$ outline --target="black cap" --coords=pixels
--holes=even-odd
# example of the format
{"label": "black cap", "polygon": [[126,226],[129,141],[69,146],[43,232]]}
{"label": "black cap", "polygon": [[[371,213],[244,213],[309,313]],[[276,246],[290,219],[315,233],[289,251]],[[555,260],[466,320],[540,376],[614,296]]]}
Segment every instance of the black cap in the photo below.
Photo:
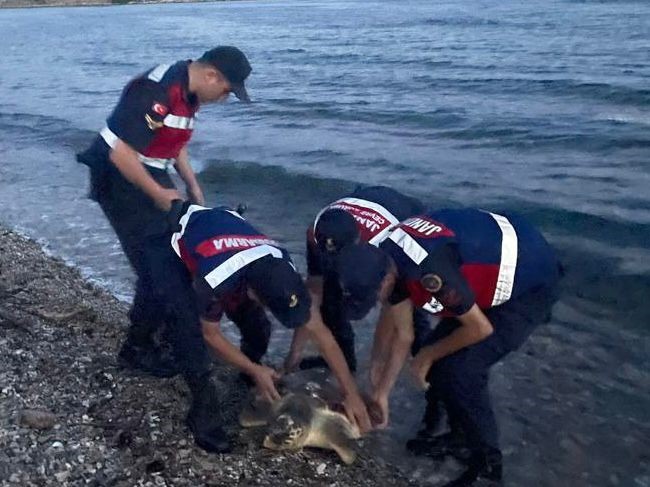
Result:
{"label": "black cap", "polygon": [[345,246],[337,257],[336,265],[343,296],[343,300],[346,314],[349,319],[361,319],[370,311],[377,301],[380,285],[388,270],[388,256],[381,250],[367,243],[363,243]]}
{"label": "black cap", "polygon": [[301,277],[290,262],[286,259],[268,256],[255,261],[248,266],[246,273],[247,284],[251,287],[262,302],[285,327],[296,328],[306,324],[310,317],[311,299],[306,287]]}
{"label": "black cap", "polygon": [[251,72],[252,69],[248,60],[242,51],[233,46],[219,46],[210,50],[206,51],[198,61],[204,63],[210,64],[216,68],[223,74],[230,84],[232,91],[242,102],[251,102],[245,87],[244,82]]}
{"label": "black cap", "polygon": [[334,208],[327,210],[320,215],[316,224],[314,232],[314,236],[318,246],[322,251],[328,254],[337,254],[343,247],[357,242],[359,237],[359,231],[354,218],[351,214],[343,210]]}

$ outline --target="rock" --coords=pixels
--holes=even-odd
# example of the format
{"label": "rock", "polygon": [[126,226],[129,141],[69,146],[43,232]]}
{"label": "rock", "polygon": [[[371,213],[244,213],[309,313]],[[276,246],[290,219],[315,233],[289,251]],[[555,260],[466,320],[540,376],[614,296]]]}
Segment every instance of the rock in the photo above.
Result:
{"label": "rock", "polygon": [[146,473],[152,474],[160,472],[164,470],[165,470],[165,462],[160,459],[156,459],[146,464],[145,469]]}
{"label": "rock", "polygon": [[[409,483],[394,469],[368,468],[361,462],[339,471],[317,451],[279,455],[260,448],[262,431],[251,432],[255,448],[237,440],[234,454],[212,454],[194,446],[194,441],[184,422],[190,395],[182,378],[160,380],[118,368],[115,358],[122,342],[128,321],[127,306],[105,292],[90,293],[76,272],[44,257],[36,244],[16,237],[7,238],[0,235],[0,274],[0,309],[12,309],[19,318],[28,310],[38,309],[68,311],[87,305],[97,311],[102,323],[114,325],[98,327],[81,315],[35,319],[31,325],[39,340],[14,327],[5,329],[0,316],[0,350],[20,351],[0,355],[0,418],[13,418],[12,423],[0,425],[0,486],[78,486],[99,487],[172,485],[182,487],[198,485],[293,486],[373,487],[380,485],[407,487]],[[223,408],[217,412],[235,426],[240,389],[237,372],[225,369],[215,372],[220,381],[219,391],[230,395]],[[20,411],[44,409],[52,429],[44,431],[26,423],[32,415],[29,411],[24,424]],[[15,286],[22,283],[29,288],[18,296],[3,296],[3,286]],[[85,328],[94,328],[94,333],[83,333]]]}
{"label": "rock", "polygon": [[68,477],[70,476],[70,472],[66,471],[62,472],[61,472],[54,474],[54,476],[59,483],[63,483],[67,481]]}
{"label": "rock", "polygon": [[20,423],[31,428],[42,430],[44,430],[52,428],[56,422],[56,416],[52,413],[44,410],[26,409],[20,413]]}

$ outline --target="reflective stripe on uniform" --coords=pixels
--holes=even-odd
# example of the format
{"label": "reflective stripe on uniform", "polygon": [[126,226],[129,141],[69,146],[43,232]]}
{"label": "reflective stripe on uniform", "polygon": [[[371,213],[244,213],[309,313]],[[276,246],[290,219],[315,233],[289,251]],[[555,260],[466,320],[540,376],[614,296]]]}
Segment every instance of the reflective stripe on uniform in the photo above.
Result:
{"label": "reflective stripe on uniform", "polygon": [[[164,170],[167,170],[169,166],[175,164],[175,159],[155,158],[148,157],[138,153],[138,159],[144,164],[151,167]],[[99,133],[108,146],[112,149],[114,149],[119,139],[119,137],[107,127],[104,127]]]}
{"label": "reflective stripe on uniform", "polygon": [[206,275],[205,279],[210,286],[214,289],[237,272],[249,264],[265,256],[270,255],[276,258],[283,258],[283,254],[278,248],[268,245],[261,245],[238,252],[229,258]]}
{"label": "reflective stripe on uniform", "polygon": [[141,154],[138,154],[139,160],[144,164],[151,167],[159,169],[166,170],[175,163],[175,159],[157,158],[153,158],[145,156]]}
{"label": "reflective stripe on uniform", "polygon": [[199,211],[207,210],[210,209],[199,205],[190,205],[186,213],[180,218],[179,223],[181,227],[180,231],[173,233],[171,240],[171,244],[178,256],[181,257],[180,247],[178,242],[184,234],[187,225],[192,214]]}
{"label": "reflective stripe on uniform", "polygon": [[342,198],[332,203],[320,211],[317,215],[314,222],[313,228],[314,234],[318,222],[322,214],[326,211],[331,209],[338,204],[347,204],[369,209],[377,213],[388,221],[389,221],[391,225],[373,237],[368,243],[377,246],[380,242],[384,240],[391,226],[399,223],[399,220],[383,206],[377,203],[358,198]]}
{"label": "reflective stripe on uniform", "polygon": [[377,247],[386,239],[394,228],[394,225],[391,225],[386,228],[373,237],[373,238],[368,241],[369,244],[374,246]]}
{"label": "reflective stripe on uniform", "polygon": [[172,128],[188,130],[193,129],[194,125],[194,117],[185,117],[169,114],[164,118],[163,122],[165,126]]}
{"label": "reflective stripe on uniform", "polygon": [[166,64],[161,64],[152,70],[147,77],[151,80],[156,82],[160,82],[164,76],[165,74],[171,66],[172,65]]}
{"label": "reflective stripe on uniform", "polygon": [[517,264],[518,252],[518,238],[515,229],[506,217],[493,213],[489,213],[496,221],[502,233],[501,254],[499,272],[492,304],[492,306],[496,306],[509,300],[512,294],[514,283]]}
{"label": "reflective stripe on uniform", "polygon": [[400,228],[395,228],[389,236],[389,239],[399,246],[410,259],[418,265],[419,265],[425,260],[429,253],[412,237]]}
{"label": "reflective stripe on uniform", "polygon": [[115,133],[111,131],[108,127],[104,127],[99,133],[108,146],[112,149],[114,148],[116,144],[119,139]]}

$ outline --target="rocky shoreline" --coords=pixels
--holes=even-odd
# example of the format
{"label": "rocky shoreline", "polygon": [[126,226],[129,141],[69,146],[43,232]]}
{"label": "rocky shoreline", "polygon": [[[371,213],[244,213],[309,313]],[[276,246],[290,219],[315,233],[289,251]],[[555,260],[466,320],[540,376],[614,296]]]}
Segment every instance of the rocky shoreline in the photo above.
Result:
{"label": "rocky shoreline", "polygon": [[[363,454],[351,468],[341,464],[334,453],[311,450],[298,453],[278,454],[261,449],[260,431],[240,432],[235,451],[227,455],[208,454],[196,447],[184,423],[188,392],[180,379],[157,379],[133,374],[117,367],[115,358],[126,324],[126,306],[107,292],[84,280],[78,271],[45,254],[38,244],[0,226],[0,414],[0,485],[43,486],[49,485],[134,486],[233,486],[286,486],[342,486],[413,485],[395,467]],[[231,372],[223,371],[220,376],[227,383]]]}

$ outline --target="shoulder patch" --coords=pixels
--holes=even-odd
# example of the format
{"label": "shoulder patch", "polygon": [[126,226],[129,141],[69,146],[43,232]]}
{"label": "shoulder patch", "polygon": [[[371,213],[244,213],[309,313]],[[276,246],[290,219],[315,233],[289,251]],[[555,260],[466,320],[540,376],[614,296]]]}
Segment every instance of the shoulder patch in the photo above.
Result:
{"label": "shoulder patch", "polygon": [[422,285],[425,289],[431,293],[437,293],[442,288],[443,284],[442,280],[439,275],[433,274],[426,274],[421,277],[420,281]]}
{"label": "shoulder patch", "polygon": [[168,107],[163,104],[159,102],[154,102],[152,106],[152,111],[162,116],[165,116],[168,112],[169,111]]}
{"label": "shoulder patch", "polygon": [[154,131],[163,127],[164,123],[161,121],[157,121],[152,118],[150,114],[145,114],[145,120],[150,130]]}
{"label": "shoulder patch", "polygon": [[331,253],[336,252],[337,248],[336,244],[333,238],[329,237],[327,237],[325,245],[326,251]]}

